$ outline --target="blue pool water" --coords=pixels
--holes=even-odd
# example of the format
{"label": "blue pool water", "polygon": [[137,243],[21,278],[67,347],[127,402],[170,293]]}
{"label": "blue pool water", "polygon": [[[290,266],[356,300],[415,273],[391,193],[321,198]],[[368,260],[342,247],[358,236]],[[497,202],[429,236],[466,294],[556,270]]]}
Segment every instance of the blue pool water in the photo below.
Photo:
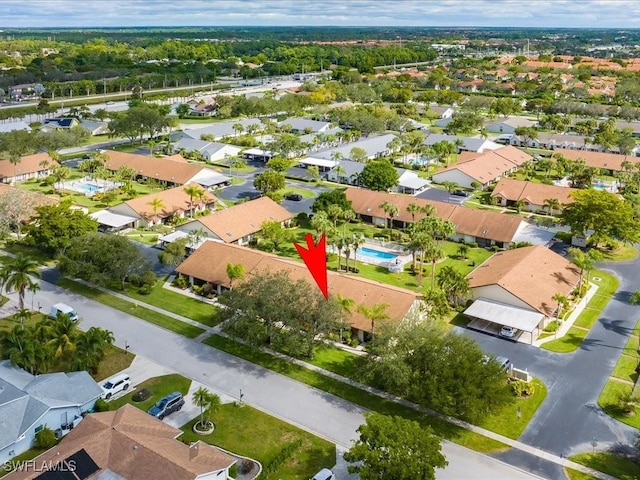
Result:
{"label": "blue pool water", "polygon": [[367,257],[379,260],[392,260],[399,256],[395,254],[366,247],[362,247],[357,250],[357,254],[362,257]]}
{"label": "blue pool water", "polygon": [[78,188],[78,190],[90,193],[94,193],[103,190],[103,187],[88,183],[83,183],[81,184],[77,184],[73,186]]}

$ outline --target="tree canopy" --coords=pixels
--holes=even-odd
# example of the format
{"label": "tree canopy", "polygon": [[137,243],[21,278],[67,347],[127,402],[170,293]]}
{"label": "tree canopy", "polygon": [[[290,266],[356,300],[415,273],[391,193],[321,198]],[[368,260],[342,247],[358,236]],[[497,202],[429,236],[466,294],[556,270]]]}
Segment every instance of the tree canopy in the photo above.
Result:
{"label": "tree canopy", "polygon": [[359,176],[359,180],[362,185],[370,190],[383,191],[387,191],[398,184],[399,174],[389,160],[383,159],[380,160],[372,160],[366,163],[362,171]]}
{"label": "tree canopy", "polygon": [[343,211],[352,209],[351,202],[347,199],[344,191],[335,189],[320,193],[312,205],[312,210],[314,213],[318,213],[322,211],[326,212],[329,208],[330,205],[338,205]]}

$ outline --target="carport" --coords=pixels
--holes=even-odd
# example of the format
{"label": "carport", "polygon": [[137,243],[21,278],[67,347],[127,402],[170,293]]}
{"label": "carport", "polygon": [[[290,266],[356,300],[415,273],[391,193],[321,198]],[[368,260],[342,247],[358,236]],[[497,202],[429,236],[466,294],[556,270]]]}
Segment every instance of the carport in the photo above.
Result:
{"label": "carport", "polygon": [[468,327],[474,329],[490,333],[494,330],[499,331],[502,325],[512,327],[529,334],[530,338],[530,343],[533,344],[534,337],[534,333],[537,329],[539,335],[540,324],[544,321],[545,315],[540,312],[498,302],[485,298],[481,298],[474,301],[464,312],[465,315],[473,319],[468,325]]}
{"label": "carport", "polygon": [[97,221],[99,225],[99,231],[104,232],[118,232],[125,229],[135,228],[139,219],[129,216],[109,211],[105,209],[93,213],[88,216]]}

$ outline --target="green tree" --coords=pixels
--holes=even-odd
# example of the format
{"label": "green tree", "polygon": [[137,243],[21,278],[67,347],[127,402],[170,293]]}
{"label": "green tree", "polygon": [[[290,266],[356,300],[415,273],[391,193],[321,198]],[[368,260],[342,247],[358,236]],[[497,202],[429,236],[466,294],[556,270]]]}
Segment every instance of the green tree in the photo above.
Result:
{"label": "green tree", "polygon": [[292,232],[284,227],[280,222],[273,220],[275,221],[264,221],[261,226],[261,234],[262,238],[272,243],[272,250],[278,250],[282,244],[292,240]]}
{"label": "green tree", "polygon": [[352,210],[352,204],[346,197],[345,191],[336,189],[320,193],[312,205],[312,210],[316,215],[320,212],[326,212],[329,208],[330,205],[337,205],[343,210]]}
{"label": "green tree", "polygon": [[359,462],[358,466],[349,466],[349,473],[358,473],[360,480],[377,480],[381,479],[410,480],[418,479],[425,480],[435,480],[435,469],[446,467],[448,463],[442,454],[440,440],[429,427],[425,427],[414,421],[395,416],[391,417],[375,413],[365,413],[366,423],[358,428],[359,437],[349,451],[345,453],[344,457],[347,462]]}
{"label": "green tree", "polygon": [[95,371],[100,363],[104,358],[109,348],[114,343],[114,337],[112,332],[98,327],[92,327],[85,332],[80,332],[75,341],[75,348],[71,364],[71,368],[75,370],[88,370]]}
{"label": "green tree", "polygon": [[188,238],[180,238],[168,244],[164,247],[163,251],[158,254],[158,259],[162,265],[176,267],[183,261],[186,255],[186,247],[188,242]]}
{"label": "green tree", "polygon": [[60,358],[64,355],[73,353],[76,348],[76,341],[79,336],[79,331],[75,322],[70,319],[68,315],[60,314],[60,312],[56,318],[51,320],[50,323],[51,338],[47,344],[52,348],[56,359]]}
{"label": "green tree", "polygon": [[448,192],[450,194],[455,190],[459,188],[459,186],[456,182],[450,181],[443,181],[442,184]]}
{"label": "green tree", "polygon": [[469,281],[462,272],[459,271],[450,265],[444,265],[437,275],[437,283],[440,289],[444,292],[449,304],[455,307],[464,305],[471,295],[471,289],[469,285]]}
{"label": "green tree", "polygon": [[384,159],[372,160],[366,163],[362,171],[359,176],[360,183],[366,188],[377,191],[388,191],[398,184],[399,174],[390,161]]}
{"label": "green tree", "polygon": [[352,161],[363,163],[367,160],[367,152],[363,149],[359,147],[354,147],[350,150],[349,157]]}
{"label": "green tree", "polygon": [[207,389],[203,387],[199,387],[192,395],[193,403],[200,408],[200,419],[197,425],[201,426],[203,428],[207,428],[210,422],[209,417],[208,419],[209,414],[217,412],[220,408],[222,404],[219,396],[211,392]]}
{"label": "green tree", "polygon": [[557,198],[549,198],[544,200],[544,202],[543,206],[547,208],[549,216],[550,215],[552,215],[552,211],[555,210],[559,210],[561,207],[561,205]]}
{"label": "green tree", "polygon": [[287,171],[288,169],[292,167],[292,162],[290,159],[282,157],[273,157],[267,162],[266,166],[276,172],[283,173]]}
{"label": "green tree", "polygon": [[[194,207],[193,198],[201,198],[206,193],[196,184],[188,184],[182,189],[189,197],[190,217],[193,218],[193,213]],[[154,214],[155,216],[155,211]]]}
{"label": "green tree", "polygon": [[285,178],[283,173],[278,172],[271,170],[267,170],[255,176],[254,183],[255,188],[265,195],[273,193],[284,188],[285,186]]}
{"label": "green tree", "polygon": [[376,303],[376,304],[369,306],[362,304],[358,305],[357,311],[362,314],[371,324],[371,339],[374,339],[376,324],[382,321],[386,320],[390,318],[386,311],[391,305],[387,303]]}
{"label": "green tree", "polygon": [[45,252],[55,253],[68,247],[72,239],[91,233],[97,232],[98,222],[79,210],[72,210],[69,202],[62,202],[56,205],[47,205],[34,208],[36,213],[31,222],[23,227],[27,236],[25,242]]}
{"label": "green tree", "polygon": [[180,119],[184,118],[188,115],[190,111],[190,107],[188,104],[182,103],[183,104],[179,104],[176,108],[176,115],[177,113]]}
{"label": "green tree", "polygon": [[575,202],[565,206],[560,217],[562,222],[571,228],[572,234],[586,237],[589,232],[593,232],[591,239],[595,246],[600,242],[612,239],[628,243],[636,243],[640,238],[640,225],[635,217],[632,205],[614,194],[604,190],[587,189],[575,191],[572,195]]}
{"label": "green tree", "polygon": [[19,309],[22,310],[25,308],[24,299],[26,291],[34,282],[32,278],[39,279],[41,276],[38,263],[31,258],[19,252],[14,258],[6,262],[0,270],[0,277],[2,280],[2,286],[6,291],[15,290],[19,296]]}
{"label": "green tree", "polygon": [[229,288],[232,289],[234,280],[240,280],[244,278],[245,273],[245,269],[243,264],[238,264],[228,263],[226,267],[226,272],[229,279]]}
{"label": "green tree", "polygon": [[316,231],[315,240],[318,241],[323,234],[328,235],[334,230],[333,223],[330,219],[325,211],[320,211],[311,218],[310,223],[311,227]]}
{"label": "green tree", "polygon": [[386,227],[389,227],[391,230],[391,238],[393,238],[393,218],[398,215],[399,211],[398,206],[388,201],[384,201],[379,207],[384,211],[387,217],[387,222]]}

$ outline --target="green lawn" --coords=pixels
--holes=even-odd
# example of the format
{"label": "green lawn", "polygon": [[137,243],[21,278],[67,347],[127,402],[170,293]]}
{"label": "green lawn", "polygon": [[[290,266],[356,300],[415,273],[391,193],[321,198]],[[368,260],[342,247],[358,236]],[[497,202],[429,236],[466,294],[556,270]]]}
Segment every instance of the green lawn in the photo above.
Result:
{"label": "green lawn", "polygon": [[639,357],[637,354],[632,356],[623,354],[619,358],[615,366],[611,376],[635,383],[639,375],[635,372],[635,368],[639,365]]}
{"label": "green lawn", "polygon": [[212,326],[217,325],[220,321],[217,307],[206,302],[189,297],[164,288],[162,287],[167,278],[162,278],[157,283],[152,290],[150,294],[144,295],[138,293],[138,288],[126,284],[125,289],[122,293],[136,300],[154,305],[155,306],[191,319],[205,325]]}
{"label": "green lawn", "polygon": [[31,246],[15,241],[7,241],[1,245],[0,249],[4,250],[15,255],[21,253],[30,257],[42,265],[51,265],[55,263],[51,255]]}
{"label": "green lawn", "polygon": [[271,475],[262,477],[268,480],[289,479],[307,480],[323,467],[331,468],[335,463],[335,445],[329,442],[249,406],[238,407],[233,404],[225,404],[212,416],[217,428],[211,435],[199,436],[192,432],[192,426],[198,420],[195,419],[183,427],[184,437],[191,441],[201,440],[207,443],[221,447],[231,452],[258,460],[265,468],[285,446],[295,442],[301,442],[300,446],[286,462]]}
{"label": "green lawn", "polygon": [[[569,457],[569,459],[575,462],[602,472],[622,480],[637,480],[640,472],[640,464],[632,462],[631,460],[608,453],[600,452],[595,453],[583,453]],[[581,477],[572,477],[576,479]]]}
{"label": "green lawn", "polygon": [[[151,378],[140,384],[135,386],[135,390],[121,397],[109,402],[110,410],[115,410],[127,403],[134,405],[144,411],[146,411],[163,397],[175,391],[180,391],[184,396],[188,392],[191,384],[191,380],[178,374],[170,374]],[[147,400],[140,402],[134,402],[132,398],[135,392],[147,387],[152,392],[152,396]]]}
{"label": "green lawn", "polygon": [[[0,332],[9,330],[13,329],[16,325],[20,325],[20,323],[13,315],[5,318],[0,318]],[[32,316],[24,321],[24,326],[29,327],[33,326],[47,318],[44,314],[34,313]]]}
{"label": "green lawn", "polygon": [[[491,431],[496,432],[513,439],[517,439],[522,433],[529,423],[535,413],[546,397],[547,393],[547,389],[543,382],[535,378],[532,381],[535,386],[535,392],[531,397],[519,398],[512,404],[505,407],[499,412],[481,422],[480,426],[485,428]],[[518,417],[518,409],[520,409],[520,417]]]}
{"label": "green lawn", "polygon": [[100,381],[106,379],[123,370],[129,367],[136,356],[132,353],[121,349],[113,345],[109,347],[109,349],[105,357],[100,364],[96,372],[92,372],[92,376],[96,381]]}
{"label": "green lawn", "polygon": [[157,244],[157,240],[159,236],[158,233],[146,231],[133,230],[126,233],[125,236],[130,239],[139,242],[149,245],[154,246]]}
{"label": "green lawn", "polygon": [[[47,449],[32,448],[23,453],[12,458],[10,461],[14,466],[19,466],[21,462],[25,462],[31,460],[35,458],[46,451]],[[0,464],[0,478],[10,473],[7,469],[3,468],[3,464]]]}
{"label": "green lawn", "polygon": [[603,255],[604,259],[608,261],[626,261],[635,259],[638,255],[638,251],[635,247],[628,245],[622,245],[614,250],[599,249]]}
{"label": "green lawn", "polygon": [[600,270],[592,270],[589,275],[590,282],[599,286],[598,290],[578,317],[572,326],[562,338],[542,344],[541,348],[559,353],[567,353],[574,352],[578,348],[589,333],[589,329],[595,323],[617,289],[620,284],[615,276],[607,272]]}
{"label": "green lawn", "polygon": [[206,330],[199,327],[191,325],[160,313],[138,306],[133,302],[126,301],[118,298],[94,288],[66,278],[61,278],[56,284],[61,287],[99,302],[121,311],[137,317],[154,324],[190,338],[195,338]]}
{"label": "green lawn", "polygon": [[276,192],[284,196],[292,194],[300,194],[304,198],[313,198],[315,195],[313,191],[307,189],[295,187],[290,187],[288,186],[283,189]]}
{"label": "green lawn", "polygon": [[317,347],[314,352],[314,359],[302,359],[306,362],[316,366],[348,378],[357,379],[360,371],[361,356],[333,346],[326,345]]}
{"label": "green lawn", "polygon": [[580,471],[564,467],[564,471],[566,476],[568,480],[598,480],[598,478],[588,474],[581,472]]}
{"label": "green lawn", "polygon": [[388,400],[299,366],[256,349],[217,335],[212,335],[203,342],[213,347],[267,368],[366,408],[387,415],[396,415],[413,420],[432,427],[437,435],[480,452],[499,452],[508,449],[507,445],[459,427],[434,416],[430,416]]}

